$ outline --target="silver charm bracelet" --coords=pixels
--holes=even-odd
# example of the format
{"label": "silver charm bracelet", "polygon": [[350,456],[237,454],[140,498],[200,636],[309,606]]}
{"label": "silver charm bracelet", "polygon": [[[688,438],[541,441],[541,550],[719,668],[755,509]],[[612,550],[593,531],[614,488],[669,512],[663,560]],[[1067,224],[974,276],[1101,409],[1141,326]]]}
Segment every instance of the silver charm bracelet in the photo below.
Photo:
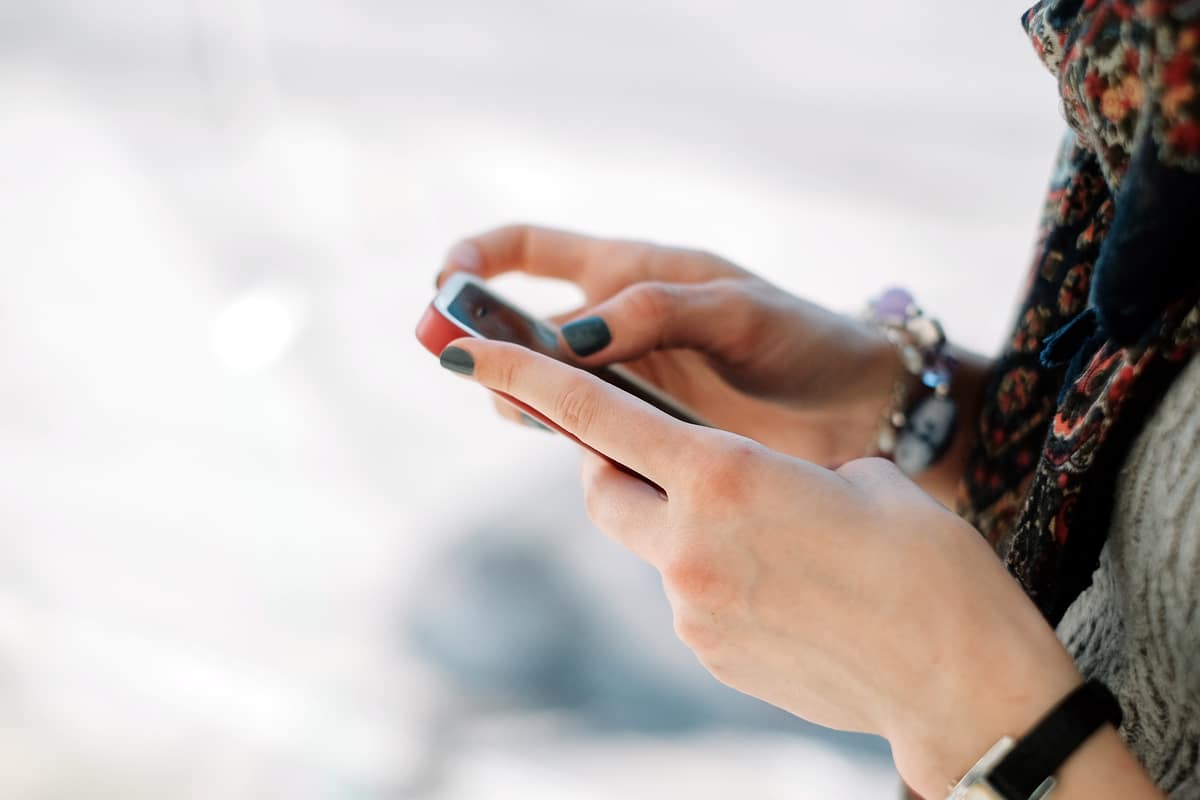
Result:
{"label": "silver charm bracelet", "polygon": [[[889,406],[884,415],[872,447],[877,454],[890,459],[906,474],[912,476],[925,470],[944,455],[953,439],[957,425],[957,406],[950,394],[952,381],[958,366],[957,360],[947,352],[947,341],[940,323],[923,312],[906,289],[891,288],[872,300],[865,315],[865,320],[878,329],[897,350],[904,371],[897,379]],[[912,377],[916,377],[931,393],[912,404]]]}

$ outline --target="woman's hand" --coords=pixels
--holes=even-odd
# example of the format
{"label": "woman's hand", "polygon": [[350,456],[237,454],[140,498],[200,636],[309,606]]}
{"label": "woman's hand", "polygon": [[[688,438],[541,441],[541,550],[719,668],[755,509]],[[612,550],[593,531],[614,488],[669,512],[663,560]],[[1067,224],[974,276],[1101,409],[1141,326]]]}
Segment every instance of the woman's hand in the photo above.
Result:
{"label": "woman's hand", "polygon": [[852,461],[833,471],[781,454],[741,436],[680,422],[584,372],[514,345],[467,338],[443,353],[443,364],[532,407],[582,442],[659,485],[663,493],[598,457],[586,457],[583,474],[588,513],[597,525],[660,570],[673,609],[677,634],[720,681],[822,725],[888,737],[902,778],[927,797],[937,797],[1002,735],[1022,733],[1081,681],[1070,659],[1036,609],[976,532],[905,479],[890,463],[876,459]]}
{"label": "woman's hand", "polygon": [[566,326],[564,348],[589,366],[619,362],[682,401],[718,428],[738,432],[772,447],[823,464],[836,465],[866,453],[898,374],[898,361],[891,347],[867,326],[794,297],[727,261],[706,253],[624,241],[603,240],[529,226],[509,226],[466,240],[452,249],[443,276],[462,269],[487,278],[513,270],[575,282],[585,293],[585,308],[566,317],[578,323]]}
{"label": "woman's hand", "polygon": [[[514,270],[573,282],[585,292],[585,309],[566,316],[564,348],[589,367],[619,362],[682,401],[715,427],[741,434],[775,449],[826,466],[836,466],[869,453],[901,367],[893,347],[865,324],[799,299],[725,260],[706,253],[633,242],[598,239],[530,226],[509,226],[463,241],[452,249],[441,277],[462,269],[486,278]],[[960,434],[952,451],[926,479],[926,486],[948,502],[970,439]],[[957,387],[965,428],[974,417],[971,407],[986,367],[981,359],[956,351],[963,365]],[[518,416],[501,403],[502,414]]]}

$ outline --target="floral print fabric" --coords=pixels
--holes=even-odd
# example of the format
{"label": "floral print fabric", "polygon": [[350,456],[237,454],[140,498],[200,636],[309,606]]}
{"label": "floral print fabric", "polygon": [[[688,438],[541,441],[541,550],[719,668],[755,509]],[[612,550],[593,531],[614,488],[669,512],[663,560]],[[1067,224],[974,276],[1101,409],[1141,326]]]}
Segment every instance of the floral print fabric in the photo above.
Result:
{"label": "floral print fabric", "polygon": [[1159,158],[1165,163],[1200,170],[1200,56],[1200,2],[1147,2],[1058,1],[1038,3],[1021,18],[1043,62],[1058,79],[1064,112],[1084,147],[1096,154],[1110,189],[1118,189],[1140,136],[1153,138]]}
{"label": "floral print fabric", "polygon": [[1036,50],[1056,78],[1070,128],[1045,202],[1035,255],[1014,332],[995,367],[979,425],[978,436],[960,491],[960,511],[982,531],[1052,624],[1089,583],[1106,535],[1116,477],[1128,446],[1184,364],[1200,346],[1200,42],[1200,0],[1042,0],[1021,18]]}

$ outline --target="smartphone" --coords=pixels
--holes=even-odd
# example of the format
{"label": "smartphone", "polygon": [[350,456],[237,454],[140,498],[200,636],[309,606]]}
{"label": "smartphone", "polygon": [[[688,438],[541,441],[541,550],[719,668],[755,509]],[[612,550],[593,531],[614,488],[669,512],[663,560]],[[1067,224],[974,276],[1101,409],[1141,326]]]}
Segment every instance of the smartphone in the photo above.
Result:
{"label": "smartphone", "polygon": [[[558,331],[555,327],[526,313],[499,295],[480,279],[467,273],[457,272],[448,278],[421,318],[416,331],[417,339],[434,355],[439,355],[450,342],[463,337],[473,337],[503,341],[517,344],[585,370],[676,418],[692,424],[707,425],[700,417],[680,402],[619,366],[583,367],[567,359],[559,343]],[[576,439],[535,409],[509,396],[496,392],[499,396],[552,429]]]}

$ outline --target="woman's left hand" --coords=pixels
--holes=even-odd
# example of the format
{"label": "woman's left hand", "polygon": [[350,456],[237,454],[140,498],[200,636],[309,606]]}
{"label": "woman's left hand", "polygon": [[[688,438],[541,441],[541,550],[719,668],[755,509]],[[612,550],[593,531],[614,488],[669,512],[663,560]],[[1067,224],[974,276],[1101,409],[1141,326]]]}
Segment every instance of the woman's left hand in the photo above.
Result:
{"label": "woman's left hand", "polygon": [[458,360],[483,385],[528,404],[583,442],[659,485],[666,495],[597,457],[587,456],[582,472],[588,513],[596,525],[660,570],[673,609],[676,632],[714,676],[728,685],[824,726],[879,734],[890,740],[901,777],[924,796],[938,796],[1002,735],[1021,733],[1082,680],[1049,626],[982,539],[969,525],[926,495],[886,460],[854,460],[833,472],[781,454],[737,435],[682,423],[582,371],[513,345],[471,339],[458,341],[443,362]]}

